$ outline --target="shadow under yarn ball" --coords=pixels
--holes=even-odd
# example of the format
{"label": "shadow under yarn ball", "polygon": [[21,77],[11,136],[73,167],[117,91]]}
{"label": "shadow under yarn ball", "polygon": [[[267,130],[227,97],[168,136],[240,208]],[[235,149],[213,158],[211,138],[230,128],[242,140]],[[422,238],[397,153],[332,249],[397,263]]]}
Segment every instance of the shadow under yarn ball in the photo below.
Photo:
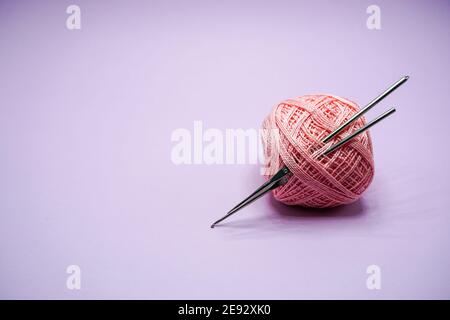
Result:
{"label": "shadow under yarn ball", "polygon": [[[371,139],[368,131],[361,134],[339,149],[325,156],[318,156],[332,144],[365,125],[366,121],[364,117],[359,118],[337,137],[325,144],[321,142],[327,135],[359,111],[358,104],[338,96],[318,94],[319,95],[307,95],[292,99],[285,100],[274,107],[271,113],[263,122],[263,131],[276,131],[276,138],[272,135],[264,135],[263,140],[264,153],[271,173],[276,172],[285,165],[290,169],[292,175],[285,184],[273,190],[275,199],[286,204],[320,208],[331,207],[354,202],[359,198],[371,183],[374,173],[374,163]],[[270,173],[265,174],[270,178]]]}

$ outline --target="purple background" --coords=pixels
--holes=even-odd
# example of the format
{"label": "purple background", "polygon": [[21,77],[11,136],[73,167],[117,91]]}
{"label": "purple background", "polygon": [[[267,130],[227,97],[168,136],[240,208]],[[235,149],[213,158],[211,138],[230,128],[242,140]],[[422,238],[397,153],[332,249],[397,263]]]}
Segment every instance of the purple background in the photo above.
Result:
{"label": "purple background", "polygon": [[[448,148],[449,104],[449,1],[108,1],[0,1],[0,298],[192,298],[259,298],[282,299],[319,298],[450,298],[450,238]],[[369,119],[392,106],[399,108],[394,116],[371,130],[375,150],[376,177],[360,202],[336,209],[321,211],[287,207],[267,196],[230,219],[223,227],[212,230],[208,226],[263,182],[258,165],[174,165],[171,161],[171,132],[178,127],[193,130],[193,121],[201,120],[206,128],[258,128],[275,103],[283,99],[316,92],[336,94],[364,104],[406,73],[411,79],[367,115]],[[66,30],[66,6],[77,3],[82,9],[82,30]],[[74,264],[82,267],[82,290],[66,289],[66,266]],[[382,269],[382,290],[366,289],[366,268],[375,263]],[[382,30],[367,30],[367,8],[371,3],[381,6]]]}

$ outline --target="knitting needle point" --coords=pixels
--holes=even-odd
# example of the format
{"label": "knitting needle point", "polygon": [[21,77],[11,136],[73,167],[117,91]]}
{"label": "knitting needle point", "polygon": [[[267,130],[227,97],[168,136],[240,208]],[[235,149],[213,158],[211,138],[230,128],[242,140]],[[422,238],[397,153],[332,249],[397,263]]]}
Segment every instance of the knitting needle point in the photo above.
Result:
{"label": "knitting needle point", "polygon": [[214,228],[216,224],[217,224],[224,220],[239,210],[253,202],[271,190],[272,190],[283,184],[285,177],[291,171],[286,167],[281,168],[270,180],[265,183],[254,192],[242,201],[228,212],[225,216],[214,222],[211,226],[211,228]]}

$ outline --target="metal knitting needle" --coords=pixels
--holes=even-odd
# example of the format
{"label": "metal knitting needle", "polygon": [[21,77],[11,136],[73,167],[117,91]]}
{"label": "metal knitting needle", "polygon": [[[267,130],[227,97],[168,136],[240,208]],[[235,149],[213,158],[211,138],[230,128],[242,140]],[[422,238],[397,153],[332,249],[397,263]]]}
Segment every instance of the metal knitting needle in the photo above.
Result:
{"label": "metal knitting needle", "polygon": [[291,171],[285,166],[276,173],[270,180],[266,182],[254,192],[251,194],[232,209],[223,217],[218,220],[211,225],[211,228],[214,228],[214,226],[227,218],[239,210],[258,199],[269,191],[274,189],[278,187],[283,184],[285,177]]}
{"label": "metal knitting needle", "polygon": [[322,154],[326,155],[334,151],[347,143],[355,137],[361,133],[365,131],[376,124],[382,120],[395,112],[396,110],[395,108],[391,108],[368,123],[363,127],[357,130],[351,134],[344,138],[344,139],[333,145]]}
{"label": "metal knitting needle", "polygon": [[387,96],[394,91],[409,79],[409,76],[404,76],[399,80],[392,85],[363,108],[342,125],[336,129],[326,137],[323,141],[325,144],[337,135],[349,125],[359,118],[368,111],[381,101]]}
{"label": "metal knitting needle", "polygon": [[[290,171],[285,165],[273,177],[245,199],[232,209],[223,217],[212,224],[210,228],[214,228],[215,225],[224,220],[239,210],[258,199],[268,192],[284,184]],[[360,117],[397,88],[409,79],[409,76],[405,76],[391,86],[343,124],[327,136],[322,142],[325,143],[331,139],[348,126]],[[392,108],[371,121],[364,126],[329,148],[322,154],[320,156],[326,155],[341,147],[358,135],[395,112],[395,108]]]}

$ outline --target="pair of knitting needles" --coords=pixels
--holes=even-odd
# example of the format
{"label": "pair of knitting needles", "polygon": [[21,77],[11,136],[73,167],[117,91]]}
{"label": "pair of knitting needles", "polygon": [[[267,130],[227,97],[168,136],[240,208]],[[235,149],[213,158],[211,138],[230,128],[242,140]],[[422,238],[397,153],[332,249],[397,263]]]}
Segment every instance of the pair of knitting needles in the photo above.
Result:
{"label": "pair of knitting needles", "polygon": [[[211,226],[213,229],[215,225],[226,219],[239,210],[248,205],[272,190],[286,183],[288,178],[287,176],[290,172],[288,167],[284,165],[274,176],[236,206],[229,211],[226,215],[215,222]],[[324,144],[328,142],[351,124],[362,116],[387,96],[394,91],[409,79],[409,76],[404,76],[392,85],[363,108],[355,114],[348,120],[328,135],[322,142]],[[355,137],[389,116],[395,112],[395,108],[391,108],[374,119],[362,127],[347,136],[340,141],[330,147],[319,156],[327,155],[346,144]]]}

